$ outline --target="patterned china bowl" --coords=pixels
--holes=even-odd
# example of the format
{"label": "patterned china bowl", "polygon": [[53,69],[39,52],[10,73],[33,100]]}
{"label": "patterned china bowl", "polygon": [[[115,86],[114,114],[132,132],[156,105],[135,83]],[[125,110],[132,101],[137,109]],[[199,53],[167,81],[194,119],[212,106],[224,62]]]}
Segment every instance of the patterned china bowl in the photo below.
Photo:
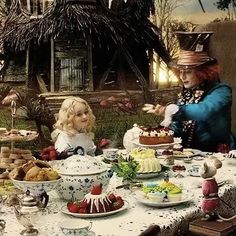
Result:
{"label": "patterned china bowl", "polygon": [[104,192],[107,189],[110,179],[109,169],[103,162],[98,160],[94,157],[87,155],[84,156],[80,155],[74,155],[64,160],[58,161],[53,164],[53,168],[59,173],[61,177],[61,181],[58,186],[57,189],[61,197],[69,202],[71,199],[76,200],[82,200],[86,194],[90,192],[92,186],[102,183]]}
{"label": "patterned china bowl", "polygon": [[45,191],[45,192],[49,192],[56,188],[59,183],[62,180],[60,179],[48,181],[24,181],[20,180],[12,179],[12,181],[15,187],[25,192],[28,190],[34,195],[39,195]]}

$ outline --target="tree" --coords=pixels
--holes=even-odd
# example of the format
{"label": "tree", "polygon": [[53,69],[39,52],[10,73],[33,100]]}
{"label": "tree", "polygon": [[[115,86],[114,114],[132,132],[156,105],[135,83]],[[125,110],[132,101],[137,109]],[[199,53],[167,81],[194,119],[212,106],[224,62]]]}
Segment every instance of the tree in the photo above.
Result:
{"label": "tree", "polygon": [[235,20],[236,18],[236,0],[219,0],[214,4],[216,5],[218,9],[225,11],[227,11],[227,15],[229,20]]}
{"label": "tree", "polygon": [[1,0],[0,5],[0,23],[1,23],[3,19],[7,16],[10,10],[10,5],[11,7],[12,0]]}
{"label": "tree", "polygon": [[[173,58],[177,57],[178,51],[178,41],[174,33],[176,31],[188,31],[192,30],[195,25],[193,23],[189,22],[182,22],[173,19],[173,13],[180,5],[180,1],[178,0],[156,0],[155,3],[155,7],[156,11],[155,14],[155,18],[153,18],[153,23],[157,25],[161,32],[162,38],[164,42],[168,52],[171,56]],[[154,75],[155,73],[158,81],[159,81],[160,70],[166,70],[168,75],[169,73],[169,69],[163,63],[160,58],[155,55],[154,58],[154,62],[156,63],[156,67],[154,73]],[[170,82],[167,77],[167,86],[169,86]],[[184,4],[183,0],[181,4]]]}

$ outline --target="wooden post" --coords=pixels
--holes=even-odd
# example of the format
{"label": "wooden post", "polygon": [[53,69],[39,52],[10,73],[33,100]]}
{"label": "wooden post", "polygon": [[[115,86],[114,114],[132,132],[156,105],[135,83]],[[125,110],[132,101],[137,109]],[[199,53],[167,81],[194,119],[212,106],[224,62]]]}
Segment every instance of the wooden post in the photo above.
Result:
{"label": "wooden post", "polygon": [[55,39],[51,38],[51,59],[50,74],[50,91],[53,92],[55,91],[55,76],[54,72],[55,74],[54,68],[55,70],[54,65],[54,57],[55,59],[54,52],[54,40]]}
{"label": "wooden post", "polygon": [[88,91],[94,91],[93,70],[92,54],[92,44],[90,35],[88,32],[88,38],[87,36],[88,44],[88,60],[87,58],[88,62]]}
{"label": "wooden post", "polygon": [[156,88],[154,78],[154,63],[153,50],[149,50],[148,52],[149,56],[149,88],[152,89]]}
{"label": "wooden post", "polygon": [[27,9],[30,13],[31,11],[30,0],[27,0]]}
{"label": "wooden post", "polygon": [[29,74],[30,68],[30,44],[28,44],[26,50],[26,66],[25,70],[26,76],[26,86],[29,87],[30,73]]}

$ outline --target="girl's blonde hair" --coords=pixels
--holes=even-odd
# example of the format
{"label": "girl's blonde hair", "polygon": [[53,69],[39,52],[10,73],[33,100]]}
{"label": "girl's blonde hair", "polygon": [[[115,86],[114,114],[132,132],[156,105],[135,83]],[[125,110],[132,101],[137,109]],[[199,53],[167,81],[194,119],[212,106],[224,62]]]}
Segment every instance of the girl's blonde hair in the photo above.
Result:
{"label": "girl's blonde hair", "polygon": [[70,135],[74,135],[79,132],[73,126],[73,119],[76,114],[77,111],[75,111],[75,106],[77,103],[81,103],[85,105],[88,110],[88,126],[83,131],[90,134],[95,127],[95,117],[88,103],[83,99],[79,97],[70,97],[66,99],[65,99],[62,104],[58,114],[58,118],[56,123],[54,124],[54,128],[60,130],[60,131],[64,131]]}

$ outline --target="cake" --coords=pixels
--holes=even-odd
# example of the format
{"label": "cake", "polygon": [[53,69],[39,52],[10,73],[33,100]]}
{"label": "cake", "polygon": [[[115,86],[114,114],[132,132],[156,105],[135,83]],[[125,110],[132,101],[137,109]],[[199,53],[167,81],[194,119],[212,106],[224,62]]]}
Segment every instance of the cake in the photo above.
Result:
{"label": "cake", "polygon": [[171,202],[180,201],[182,197],[182,189],[176,185],[171,182],[167,181],[163,181],[165,182],[159,183],[161,184],[153,182],[143,184],[142,190],[146,198],[153,202],[158,202],[169,201]]}
{"label": "cake", "polygon": [[151,149],[133,148],[135,149],[132,149],[129,155],[136,161],[137,161],[139,166],[138,169],[137,173],[145,173],[160,172],[161,170],[161,166],[159,161],[156,157],[156,153],[155,150]]}
{"label": "cake", "polygon": [[102,184],[93,186],[90,192],[84,196],[84,199],[78,203],[74,202],[75,203],[69,203],[68,202],[67,207],[70,212],[79,213],[84,213],[88,214],[97,213],[101,213],[108,212],[116,210],[120,208],[124,205],[124,201],[123,200],[120,196],[116,196],[112,193],[108,194],[103,193],[102,190]]}
{"label": "cake", "polygon": [[157,127],[159,128],[142,128],[142,130],[140,133],[139,138],[139,142],[140,144],[149,145],[155,145],[168,143],[172,143],[173,141],[173,131],[167,128],[161,128]]}

